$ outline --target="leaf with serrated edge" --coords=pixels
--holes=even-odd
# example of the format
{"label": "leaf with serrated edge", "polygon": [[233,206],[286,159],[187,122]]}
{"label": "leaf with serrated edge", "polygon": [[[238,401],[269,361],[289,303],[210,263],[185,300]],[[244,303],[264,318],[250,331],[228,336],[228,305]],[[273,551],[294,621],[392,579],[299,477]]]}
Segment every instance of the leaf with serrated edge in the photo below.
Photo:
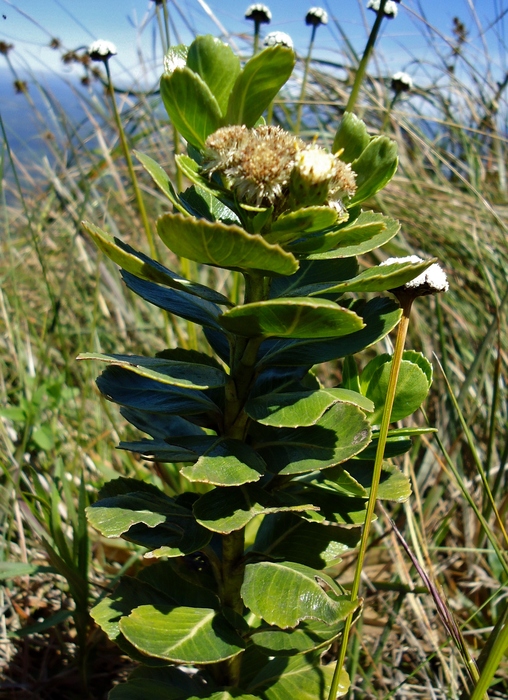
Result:
{"label": "leaf with serrated edge", "polygon": [[345,618],[350,610],[350,599],[334,600],[323,588],[320,581],[330,585],[333,590],[337,590],[336,584],[327,576],[309,567],[291,562],[260,562],[246,565],[244,581],[240,593],[246,606],[256,615],[271,625],[276,625],[284,629],[294,627],[300,622],[306,619],[315,619],[329,624],[333,624]]}
{"label": "leaf with serrated edge", "polygon": [[242,652],[244,648],[243,640],[216,610],[205,608],[142,605],[134,609],[129,616],[122,618],[119,624],[120,629],[128,641],[143,653],[177,663],[202,664],[210,664],[232,658]]}
{"label": "leaf with serrated edge", "polygon": [[362,329],[364,325],[360,317],[356,314],[327,299],[310,299],[303,297],[282,298],[241,305],[225,312],[219,319],[220,324],[229,332],[248,337],[262,336],[266,337],[311,338],[323,338],[344,336]]}
{"label": "leaf with serrated edge", "polygon": [[202,263],[230,269],[244,269],[271,275],[290,275],[298,269],[298,263],[293,255],[283,250],[280,246],[268,244],[260,235],[248,233],[236,225],[227,226],[221,223],[182,217],[181,215],[165,214],[157,220],[157,227],[159,235],[167,247],[177,255]]}
{"label": "leaf with serrated edge", "polygon": [[247,402],[245,409],[246,413],[254,420],[265,425],[270,425],[276,427],[294,427],[314,425],[331,405],[338,402],[350,403],[357,406],[363,410],[369,412],[374,410],[374,404],[356,392],[340,388],[325,389],[315,391],[303,392],[274,393],[258,397]]}
{"label": "leaf with serrated edge", "polygon": [[175,362],[161,358],[144,357],[133,355],[110,355],[98,353],[83,353],[76,359],[81,360],[95,360],[118,366],[141,376],[169,385],[188,389],[201,390],[225,385],[227,378],[223,371],[209,366],[183,362]]}

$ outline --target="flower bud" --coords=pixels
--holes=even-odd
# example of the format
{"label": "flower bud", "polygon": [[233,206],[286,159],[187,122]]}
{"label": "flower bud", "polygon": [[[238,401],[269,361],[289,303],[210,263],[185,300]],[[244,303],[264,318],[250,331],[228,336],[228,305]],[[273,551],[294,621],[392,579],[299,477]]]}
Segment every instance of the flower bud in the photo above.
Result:
{"label": "flower bud", "polygon": [[307,13],[305,19],[306,24],[314,26],[325,25],[328,23],[328,15],[326,11],[322,8],[318,7],[311,7]]}
{"label": "flower bud", "polygon": [[106,62],[112,56],[117,54],[117,49],[115,45],[111,42],[104,40],[97,40],[90,45],[88,49],[88,53],[91,59],[95,61],[101,61]]}
{"label": "flower bud", "polygon": [[271,13],[269,9],[266,5],[259,3],[255,3],[248,7],[245,13],[245,19],[252,20],[258,24],[269,24],[272,17]]}
{"label": "flower bud", "polygon": [[413,81],[410,75],[404,72],[400,71],[392,76],[391,84],[391,88],[397,93],[405,92],[409,92],[413,87]]}

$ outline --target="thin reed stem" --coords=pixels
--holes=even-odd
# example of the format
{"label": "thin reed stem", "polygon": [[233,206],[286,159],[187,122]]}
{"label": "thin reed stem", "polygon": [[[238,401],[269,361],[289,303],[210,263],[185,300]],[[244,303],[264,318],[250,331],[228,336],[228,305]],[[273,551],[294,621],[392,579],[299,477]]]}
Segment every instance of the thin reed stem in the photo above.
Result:
{"label": "thin reed stem", "polygon": [[302,80],[302,85],[297,110],[297,114],[295,128],[295,135],[299,135],[300,131],[302,113],[303,109],[303,103],[305,96],[311,57],[317,28],[318,24],[314,24],[312,27],[311,37],[305,63],[304,72]]}

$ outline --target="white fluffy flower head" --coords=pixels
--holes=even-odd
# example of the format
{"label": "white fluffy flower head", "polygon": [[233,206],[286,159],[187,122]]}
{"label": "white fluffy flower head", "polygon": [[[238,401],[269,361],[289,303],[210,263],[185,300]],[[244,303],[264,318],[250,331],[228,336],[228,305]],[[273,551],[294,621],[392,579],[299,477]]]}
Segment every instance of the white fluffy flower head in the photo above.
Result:
{"label": "white fluffy flower head", "polygon": [[88,49],[88,53],[91,59],[97,61],[106,61],[112,56],[117,54],[117,49],[115,45],[111,42],[104,40],[99,39],[95,41],[90,45]]}
{"label": "white fluffy flower head", "polygon": [[326,11],[322,8],[318,7],[311,7],[307,13],[305,20],[307,25],[319,26],[320,25],[326,25],[328,22],[328,15]]}
{"label": "white fluffy flower head", "polygon": [[[414,292],[416,296],[426,294],[430,294],[448,291],[449,287],[446,273],[438,263],[434,263],[428,267],[425,271],[412,280],[403,285],[400,289]],[[414,255],[409,256],[388,258],[379,265],[384,266],[396,263],[404,263],[409,262],[415,264],[425,261],[418,256]]]}
{"label": "white fluffy flower head", "polygon": [[259,3],[255,3],[248,7],[245,13],[245,19],[252,20],[260,24],[265,23],[267,24],[271,22],[272,16],[271,12],[267,6],[263,4]]}
{"label": "white fluffy flower head", "polygon": [[[396,17],[398,13],[398,8],[396,2],[393,0],[387,0],[384,7],[384,15],[387,17],[392,19]],[[367,5],[367,9],[371,9],[376,12],[379,12],[381,4],[381,0],[369,0]]]}
{"label": "white fluffy flower head", "polygon": [[398,71],[392,76],[391,85],[392,89],[397,92],[407,92],[413,89],[413,81],[411,77],[408,73],[402,71]]}
{"label": "white fluffy flower head", "polygon": [[264,41],[264,47],[273,47],[279,45],[288,48],[293,49],[294,46],[293,41],[289,35],[283,32],[279,31],[274,31],[267,35]]}

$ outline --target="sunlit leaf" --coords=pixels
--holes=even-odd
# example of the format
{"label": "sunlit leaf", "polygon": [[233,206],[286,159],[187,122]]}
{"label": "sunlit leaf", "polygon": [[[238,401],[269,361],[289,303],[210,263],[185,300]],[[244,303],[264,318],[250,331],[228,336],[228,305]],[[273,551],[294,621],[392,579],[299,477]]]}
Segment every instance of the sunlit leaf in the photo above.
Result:
{"label": "sunlit leaf", "polygon": [[187,57],[187,67],[200,76],[208,86],[217,101],[222,114],[226,113],[230,93],[241,69],[240,61],[229,45],[210,35],[204,35],[196,38],[189,47]]}
{"label": "sunlit leaf", "polygon": [[378,136],[373,138],[359,156],[351,164],[352,168],[357,174],[356,182],[357,190],[350,202],[351,206],[356,205],[370,198],[380,190],[391,180],[397,169],[398,163],[397,146],[394,141],[385,136]]}
{"label": "sunlit leaf", "polygon": [[345,112],[343,116],[335,136],[332,148],[332,153],[340,152],[340,159],[346,163],[350,163],[358,158],[368,145],[370,140],[365,123],[352,112]]}
{"label": "sunlit leaf", "polygon": [[219,486],[237,486],[247,483],[258,481],[265,471],[265,464],[261,457],[246,444],[238,440],[218,438],[214,443],[197,461],[194,465],[182,468],[180,473],[190,481],[207,483]]}

